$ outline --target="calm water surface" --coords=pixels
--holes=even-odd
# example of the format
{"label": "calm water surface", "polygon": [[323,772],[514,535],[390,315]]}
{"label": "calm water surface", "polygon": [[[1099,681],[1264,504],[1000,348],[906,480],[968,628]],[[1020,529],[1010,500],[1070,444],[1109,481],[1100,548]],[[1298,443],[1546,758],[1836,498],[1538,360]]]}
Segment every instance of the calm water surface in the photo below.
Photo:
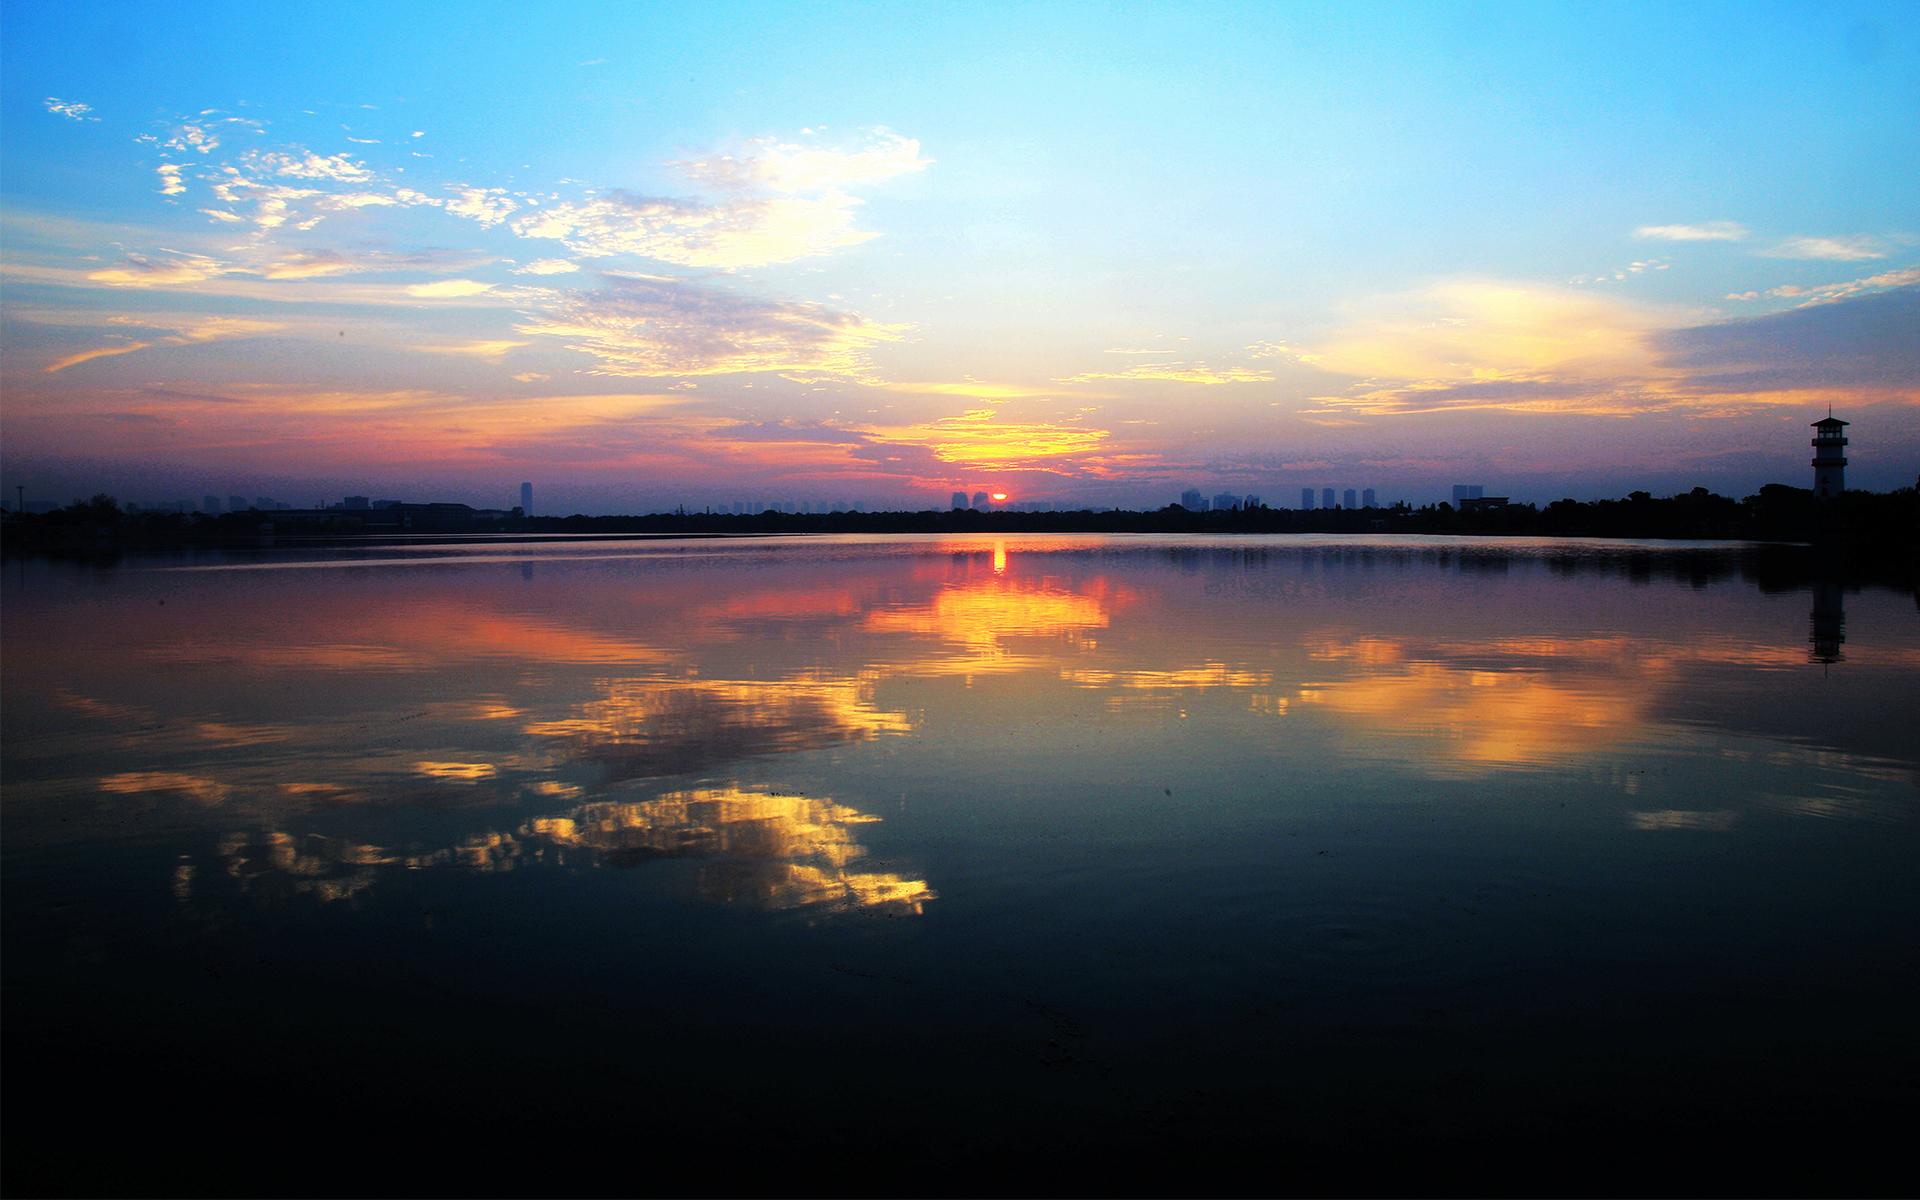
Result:
{"label": "calm water surface", "polygon": [[1758,579],[1737,550],[1415,539],[1028,537],[530,544],[4,566],[5,1125],[8,1190],[282,1191],[1599,1190],[1911,1190],[1920,971],[1920,617],[1912,594]]}

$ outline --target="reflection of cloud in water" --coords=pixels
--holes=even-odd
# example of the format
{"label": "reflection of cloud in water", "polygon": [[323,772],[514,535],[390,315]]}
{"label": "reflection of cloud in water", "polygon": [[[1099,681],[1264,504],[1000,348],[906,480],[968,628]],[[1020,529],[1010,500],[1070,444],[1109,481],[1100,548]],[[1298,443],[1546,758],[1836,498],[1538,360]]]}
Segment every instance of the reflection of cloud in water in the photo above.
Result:
{"label": "reflection of cloud in water", "polygon": [[317,641],[186,639],[172,641],[152,652],[159,661],[191,664],[230,663],[252,670],[272,672],[305,669],[351,672],[434,669],[453,663],[490,659],[555,664],[657,664],[671,657],[657,648],[623,638],[565,626],[517,614],[485,612],[444,600],[430,600],[388,611],[376,609],[354,615],[351,637]]}
{"label": "reflection of cloud in water", "polygon": [[1393,673],[1312,685],[1299,690],[1297,699],[1390,732],[1418,734],[1441,739],[1441,755],[1460,764],[1483,766],[1545,766],[1628,739],[1643,726],[1647,699],[1632,680],[1597,677],[1575,681],[1555,681],[1538,674],[1457,668],[1435,663],[1415,663]]}
{"label": "reflection of cloud in water", "polygon": [[476,782],[494,778],[499,772],[493,763],[477,762],[420,761],[414,764],[415,770],[421,775],[431,778],[462,782]]}
{"label": "reflection of cloud in water", "polygon": [[848,866],[867,852],[853,837],[853,826],[877,822],[880,818],[828,800],[726,788],[678,792],[645,802],[601,802],[584,805],[565,816],[534,819],[521,834],[557,846],[585,848],[609,865],[627,865],[655,857],[698,857],[718,860],[701,875],[701,892],[709,898],[773,909],[895,907],[916,913],[935,896],[925,882],[890,873],[851,871]]}
{"label": "reflection of cloud in water", "polygon": [[[508,871],[536,862],[595,867],[632,867],[657,858],[704,859],[696,882],[704,899],[771,910],[803,909],[831,913],[865,909],[917,914],[937,895],[925,881],[890,872],[857,870],[853,865],[868,852],[854,837],[855,827],[878,822],[881,818],[828,799],[758,792],[726,787],[670,793],[647,801],[587,803],[559,815],[531,819],[512,834],[490,831],[473,835],[450,847],[414,854],[317,834],[295,835],[281,831],[230,835],[217,848],[223,871],[246,893],[264,896],[294,894],[329,902],[352,897],[375,885],[383,870],[452,869],[485,873]],[[187,864],[176,870],[172,891],[185,901],[194,890],[195,866]]]}
{"label": "reflection of cloud in water", "polygon": [[[1342,715],[1376,731],[1424,736],[1447,764],[1464,769],[1552,765],[1629,740],[1645,729],[1656,687],[1671,671],[1665,660],[1638,659],[1610,640],[1591,645],[1534,639],[1524,643],[1422,646],[1395,639],[1363,638],[1345,642],[1330,640],[1310,648],[1313,659],[1351,665],[1358,673],[1350,678],[1311,683],[1299,689],[1297,700]],[[1443,661],[1454,656],[1470,659],[1472,666]],[[1540,659],[1558,659],[1558,666],[1542,667]]]}
{"label": "reflection of cloud in water", "polygon": [[871,684],[857,679],[801,678],[769,682],[709,680],[621,680],[608,683],[603,697],[581,704],[570,717],[527,723],[525,733],[566,740],[580,756],[608,765],[616,778],[644,778],[699,771],[721,763],[768,753],[811,750],[888,733],[910,733],[912,725],[905,714],[879,710],[872,701]]}
{"label": "reflection of cloud in water", "polygon": [[231,793],[230,786],[212,778],[176,772],[149,771],[145,772],[123,772],[99,779],[99,788],[104,792],[122,795],[149,793],[167,793],[183,795],[205,804],[223,803]]}
{"label": "reflection of cloud in water", "polygon": [[[1804,656],[1797,647],[1769,645],[1729,638],[1702,637],[1685,644],[1615,635],[1561,639],[1542,636],[1496,638],[1481,642],[1423,641],[1375,637],[1329,638],[1307,643],[1311,659],[1347,667],[1349,678],[1310,682],[1300,688],[1296,700],[1351,718],[1373,731],[1424,736],[1440,757],[1456,768],[1475,769],[1553,765],[1632,741],[1653,729],[1656,705],[1694,671],[1704,667],[1733,667],[1748,671],[1800,670]],[[1788,763],[1805,766],[1807,752],[1794,751]]]}
{"label": "reflection of cloud in water", "polygon": [[1068,668],[1061,671],[1061,678],[1074,685],[1087,688],[1155,691],[1224,689],[1255,689],[1271,687],[1274,681],[1271,672],[1242,669],[1218,662],[1208,662],[1198,667],[1157,670],[1110,670],[1086,668]]}
{"label": "reflection of cloud in water", "polygon": [[1738,814],[1731,810],[1696,811],[1692,810],[1629,811],[1627,819],[1630,828],[1642,831],[1703,831],[1724,832],[1730,830],[1737,821]]}
{"label": "reflection of cloud in water", "polygon": [[1044,665],[1044,659],[1017,651],[1016,641],[1047,639],[1080,650],[1093,646],[1092,632],[1108,628],[1113,608],[1131,601],[1131,595],[1095,579],[1076,592],[1047,580],[1029,581],[998,577],[944,588],[925,603],[881,607],[869,612],[863,624],[867,632],[907,634],[962,648],[961,655],[929,653],[890,665],[891,669],[916,674],[986,674],[1025,670]]}

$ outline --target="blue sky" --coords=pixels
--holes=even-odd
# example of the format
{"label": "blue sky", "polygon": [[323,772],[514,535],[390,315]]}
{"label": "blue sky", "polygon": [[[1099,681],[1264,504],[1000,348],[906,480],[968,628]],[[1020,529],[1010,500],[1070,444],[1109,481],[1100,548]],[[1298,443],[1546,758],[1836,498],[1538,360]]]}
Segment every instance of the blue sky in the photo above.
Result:
{"label": "blue sky", "polygon": [[885,503],[986,486],[1033,498],[1160,504],[1188,484],[1291,497],[1302,486],[1364,486],[1422,501],[1465,479],[1531,498],[1805,481],[1804,425],[1832,402],[1856,421],[1854,483],[1904,486],[1919,468],[1920,12],[1910,5],[1766,6],[580,6],[94,7],[6,5],[0,56],[0,228],[7,272],[0,307],[0,474],[58,493],[393,492],[481,500],[528,476],[564,507],[607,512],[660,503],[847,496]]}

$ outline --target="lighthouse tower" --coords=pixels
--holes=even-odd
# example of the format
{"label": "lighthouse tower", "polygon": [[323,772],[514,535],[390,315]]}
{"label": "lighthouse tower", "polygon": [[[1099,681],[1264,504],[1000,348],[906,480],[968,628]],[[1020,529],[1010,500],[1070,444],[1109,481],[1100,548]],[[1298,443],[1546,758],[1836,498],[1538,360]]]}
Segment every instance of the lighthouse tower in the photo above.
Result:
{"label": "lighthouse tower", "polygon": [[1814,469],[1814,491],[1817,498],[1837,497],[1844,489],[1844,469],[1847,463],[1843,448],[1849,443],[1843,431],[1848,423],[1833,417],[1830,409],[1828,418],[1812,423],[1816,433],[1811,443],[1815,451],[1811,464]]}

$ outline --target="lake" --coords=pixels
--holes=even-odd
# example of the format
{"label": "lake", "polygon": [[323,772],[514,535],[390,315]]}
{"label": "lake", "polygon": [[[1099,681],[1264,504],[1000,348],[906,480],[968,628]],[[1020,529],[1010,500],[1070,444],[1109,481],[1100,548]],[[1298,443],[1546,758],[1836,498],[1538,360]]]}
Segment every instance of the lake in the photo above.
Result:
{"label": "lake", "polygon": [[113,566],[14,558],[3,564],[5,1151],[9,1192],[134,1192],[1911,1191],[1907,1143],[1919,1109],[1920,617],[1913,594],[1773,570],[1754,547],[1408,538],[1029,536],[464,544],[123,559]]}

